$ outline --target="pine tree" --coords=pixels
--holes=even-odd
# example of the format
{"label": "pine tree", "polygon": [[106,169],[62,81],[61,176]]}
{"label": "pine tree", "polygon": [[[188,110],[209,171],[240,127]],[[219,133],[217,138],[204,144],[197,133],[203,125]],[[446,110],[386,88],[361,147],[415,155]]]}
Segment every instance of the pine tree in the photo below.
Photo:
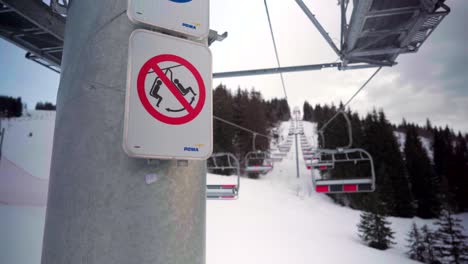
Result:
{"label": "pine tree", "polygon": [[456,204],[459,211],[468,211],[468,144],[464,137],[459,133],[456,138],[456,143],[454,151],[453,178],[452,182],[453,186],[452,188]]}
{"label": "pine tree", "polygon": [[303,120],[310,121],[315,121],[317,120],[313,120],[313,109],[311,105],[306,101],[305,101],[303,105]]}
{"label": "pine tree", "polygon": [[429,229],[427,225],[424,225],[421,229],[421,233],[423,245],[425,250],[424,251],[424,261],[425,263],[434,264],[438,264],[440,263],[437,258],[434,246],[435,242],[435,234]]}
{"label": "pine tree", "polygon": [[384,214],[384,204],[378,199],[376,195],[372,195],[368,197],[369,201],[368,205],[369,211],[364,211],[361,213],[361,217],[360,221],[358,225],[358,229],[359,237],[370,247],[382,250],[388,249],[393,242],[394,236],[393,237],[394,232],[390,229],[390,222],[386,218]]}
{"label": "pine tree", "polygon": [[16,99],[15,108],[14,106],[15,112],[15,116],[18,117],[22,116],[23,106],[21,97],[19,97]]}
{"label": "pine tree", "polygon": [[435,248],[438,256],[440,260],[444,263],[457,264],[468,263],[468,245],[467,236],[463,234],[463,226],[460,224],[461,220],[453,216],[452,213],[449,209],[446,208],[442,210],[440,215],[438,219],[435,223],[438,227],[435,236]]}
{"label": "pine tree", "polygon": [[363,211],[360,215],[360,221],[358,225],[358,227],[359,237],[365,242],[371,241],[374,228],[372,221],[373,219],[373,215],[371,212]]}
{"label": "pine tree", "polygon": [[404,145],[405,163],[410,179],[412,192],[416,201],[417,206],[416,215],[422,218],[435,218],[438,214],[439,208],[437,179],[425,150],[418,136],[417,128],[413,125],[407,123],[406,130],[406,140]]}
{"label": "pine tree", "polygon": [[381,110],[378,114],[375,110],[367,116],[363,123],[364,129],[364,136],[363,143],[364,147],[372,156],[374,160],[376,175],[376,181],[377,191],[381,196],[384,201],[389,213],[392,215],[402,217],[410,217],[414,216],[413,199],[410,189],[409,181],[407,173],[399,147],[398,143],[393,133],[393,129]]}
{"label": "pine tree", "polygon": [[[227,152],[236,153],[236,149],[234,147],[234,141],[236,130],[231,126],[217,120],[215,120],[213,126],[213,134],[214,152]],[[215,116],[219,117],[232,122],[235,120],[233,120],[234,110],[232,104],[233,99],[231,94],[224,85],[219,85],[213,92],[213,111]]]}
{"label": "pine tree", "polygon": [[409,249],[407,253],[410,258],[419,261],[424,262],[425,260],[424,254],[426,250],[422,235],[419,230],[416,224],[413,221],[412,227],[409,233],[408,232],[408,236],[407,240],[409,244],[407,246]]}

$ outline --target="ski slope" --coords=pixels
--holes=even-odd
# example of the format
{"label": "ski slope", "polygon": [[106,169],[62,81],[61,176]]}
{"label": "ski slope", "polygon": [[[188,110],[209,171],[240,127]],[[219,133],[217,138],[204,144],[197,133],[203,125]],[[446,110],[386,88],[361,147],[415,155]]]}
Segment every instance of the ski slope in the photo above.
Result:
{"label": "ski slope", "polygon": [[[357,226],[360,212],[336,205],[325,194],[318,194],[313,191],[310,173],[306,168],[299,148],[299,159],[300,177],[296,178],[295,144],[285,158],[275,165],[273,170],[256,181],[242,176],[239,199],[230,201],[214,200],[207,201],[207,264],[252,263],[282,264],[287,263],[299,264],[304,263],[416,263],[405,256],[405,238],[412,222],[432,224],[430,220],[390,218],[396,237],[397,244],[391,249],[384,251],[372,249],[362,244],[357,235]],[[20,184],[15,186],[15,191],[28,197],[32,190],[42,190],[38,181],[47,183],[53,134],[54,114],[35,112],[29,120],[2,122],[2,126],[8,127],[4,150],[4,158],[1,163],[8,159],[9,168],[0,167],[0,187],[4,184],[7,174],[13,177],[15,182]],[[16,202],[0,205],[0,263],[13,263],[36,264],[40,263],[45,211],[44,204],[27,204]],[[304,131],[310,143],[316,146],[315,124],[303,122]],[[230,177],[208,174],[207,183],[235,183],[235,177]],[[283,122],[279,128],[284,141],[287,137],[290,122]],[[468,214],[460,215],[464,221],[464,226],[468,231]],[[0,200],[4,199],[4,193],[0,192]],[[14,199],[25,199],[21,194]],[[10,163],[15,164],[17,169],[12,169]],[[33,136],[28,136],[32,130]]]}
{"label": "ski slope", "polygon": [[[432,148],[432,143],[430,139],[425,137],[419,136],[419,138],[426,153],[431,161],[433,162],[433,156],[434,156]],[[400,148],[400,152],[404,153],[404,148],[406,140],[406,133],[394,131],[394,136],[396,137]]]}
{"label": "ski slope", "polygon": [[[296,165],[294,144],[287,156],[281,163],[276,163],[274,169],[259,180],[242,178],[239,199],[235,201],[208,201],[207,212],[207,263],[266,263],[275,264],[294,263],[298,264],[323,263],[416,263],[405,256],[406,235],[412,222],[408,219],[389,218],[396,233],[396,245],[389,250],[381,251],[370,248],[362,244],[357,234],[357,228],[360,212],[336,205],[325,194],[318,194],[313,191],[310,171],[307,170],[299,147],[299,157],[300,179],[296,178]],[[316,146],[317,142],[315,123],[303,122],[304,132],[311,145]],[[283,122],[280,129],[285,139],[291,122]],[[207,181],[217,181],[227,177],[209,174]],[[432,222],[418,219],[413,220],[420,224]]]}

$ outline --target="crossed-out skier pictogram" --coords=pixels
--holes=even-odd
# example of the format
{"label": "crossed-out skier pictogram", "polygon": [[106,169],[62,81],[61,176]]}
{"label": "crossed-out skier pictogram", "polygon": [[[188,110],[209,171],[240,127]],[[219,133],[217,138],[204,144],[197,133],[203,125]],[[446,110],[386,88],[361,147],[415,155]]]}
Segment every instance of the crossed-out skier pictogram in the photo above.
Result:
{"label": "crossed-out skier pictogram", "polygon": [[[137,80],[137,88],[140,101],[147,112],[156,119],[167,124],[176,125],[184,124],[196,118],[204,107],[206,92],[205,86],[202,78],[199,72],[190,62],[183,58],[172,54],[164,54],[153,57],[144,63],[139,72]],[[182,108],[165,108],[165,112],[179,112],[186,111],[187,114],[179,117],[173,117],[162,113],[163,109],[160,109],[160,103],[165,99],[158,93],[164,84],[170,92],[170,95],[174,97],[182,106]],[[177,67],[185,67],[195,79],[198,87],[198,93],[195,92],[193,87],[189,86],[185,87],[182,80],[175,78],[172,69]],[[153,71],[157,76],[147,94],[145,87],[147,75]],[[162,69],[159,65],[159,63],[171,62],[176,63],[176,66],[169,67]],[[153,105],[148,98],[148,95],[156,99],[157,103]],[[189,101],[184,97],[189,94],[193,95]],[[197,95],[199,100],[192,106]]]}

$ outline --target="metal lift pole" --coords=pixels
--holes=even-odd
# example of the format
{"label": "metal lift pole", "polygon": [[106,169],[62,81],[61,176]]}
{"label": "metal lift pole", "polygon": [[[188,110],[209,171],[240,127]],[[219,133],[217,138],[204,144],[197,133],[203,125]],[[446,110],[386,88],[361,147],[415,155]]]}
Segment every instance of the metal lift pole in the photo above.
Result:
{"label": "metal lift pole", "polygon": [[[42,264],[117,264],[140,263],[167,264],[186,263],[205,264],[206,215],[206,165],[204,161],[149,160],[130,158],[123,151],[122,144],[129,35],[135,28],[126,15],[128,0],[81,0],[72,2],[67,14],[65,41],[60,84],[58,94],[53,151],[42,255]],[[145,183],[145,176],[157,174],[155,183]]]}
{"label": "metal lift pole", "polygon": [[297,178],[299,178],[299,163],[298,148],[297,133],[296,131],[295,135],[295,139],[296,155],[296,170]]}
{"label": "metal lift pole", "polygon": [[296,157],[296,177],[299,178],[299,162],[298,145],[297,134],[298,121],[298,117],[299,119],[297,112],[295,118],[296,119],[295,126],[295,139]]}

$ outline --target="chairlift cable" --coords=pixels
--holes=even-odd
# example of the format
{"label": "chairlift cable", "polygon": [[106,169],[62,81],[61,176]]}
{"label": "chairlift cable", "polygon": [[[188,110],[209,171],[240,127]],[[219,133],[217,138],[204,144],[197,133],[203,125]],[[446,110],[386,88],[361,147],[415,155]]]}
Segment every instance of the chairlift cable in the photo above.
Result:
{"label": "chairlift cable", "polygon": [[340,112],[344,111],[346,108],[351,102],[366,86],[373,78],[382,68],[382,66],[381,65],[366,81],[351,97],[342,107],[338,109],[336,113],[323,125],[322,126],[318,131],[324,131],[327,126],[340,114]]}
{"label": "chairlift cable", "polygon": [[[270,31],[274,48],[276,59],[278,67],[279,68],[281,67],[278,53],[275,39],[273,31],[272,25],[266,0],[264,0],[264,3]],[[287,93],[286,90],[283,76],[282,72],[279,72],[280,76],[285,97],[286,101],[288,101]]]}

